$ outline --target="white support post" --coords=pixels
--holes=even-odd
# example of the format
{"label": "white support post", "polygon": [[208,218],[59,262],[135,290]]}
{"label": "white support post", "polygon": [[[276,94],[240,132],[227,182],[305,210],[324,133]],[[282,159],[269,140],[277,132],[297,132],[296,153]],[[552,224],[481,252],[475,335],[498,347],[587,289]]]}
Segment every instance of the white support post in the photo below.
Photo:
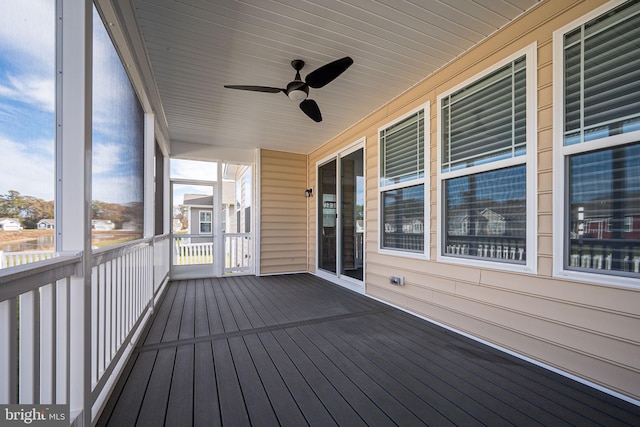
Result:
{"label": "white support post", "polygon": [[225,266],[225,234],[222,230],[223,177],[223,162],[221,159],[217,164],[217,170],[216,185],[214,189],[213,206],[213,246],[212,250],[213,256],[213,264],[214,274],[219,277],[223,275]]}
{"label": "white support post", "polygon": [[85,0],[59,0],[57,12],[58,22],[57,34],[58,38],[56,60],[57,77],[56,124],[56,249],[61,252],[83,252],[82,267],[68,282],[69,306],[69,338],[67,355],[69,404],[72,424],[91,426],[91,386],[90,379],[91,357],[91,257],[92,147],[92,46],[93,2]]}
{"label": "white support post", "polygon": [[[172,220],[173,216],[171,204],[171,197],[170,174],[170,162],[168,157],[165,157],[163,163],[164,168],[163,179],[164,180],[163,185],[163,215],[162,215],[164,223],[163,229],[165,233],[170,233],[172,230]],[[170,247],[173,247],[173,241],[170,241]]]}
{"label": "white support post", "polygon": [[155,209],[154,170],[155,164],[154,160],[155,150],[155,144],[154,127],[155,115],[147,112],[144,116],[144,232],[143,234],[145,238],[150,238],[154,236],[155,232]]}

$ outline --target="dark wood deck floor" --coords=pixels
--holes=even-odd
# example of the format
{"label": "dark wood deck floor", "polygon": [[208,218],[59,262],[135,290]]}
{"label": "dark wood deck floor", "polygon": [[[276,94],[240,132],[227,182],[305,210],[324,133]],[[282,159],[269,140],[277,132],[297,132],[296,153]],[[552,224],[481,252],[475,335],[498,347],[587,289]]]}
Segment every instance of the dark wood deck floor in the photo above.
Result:
{"label": "dark wood deck floor", "polygon": [[389,307],[307,274],[272,277],[240,277],[171,282],[150,326],[126,368],[99,421],[99,426],[279,426],[352,426],[485,425],[602,426],[640,425],[640,408]]}

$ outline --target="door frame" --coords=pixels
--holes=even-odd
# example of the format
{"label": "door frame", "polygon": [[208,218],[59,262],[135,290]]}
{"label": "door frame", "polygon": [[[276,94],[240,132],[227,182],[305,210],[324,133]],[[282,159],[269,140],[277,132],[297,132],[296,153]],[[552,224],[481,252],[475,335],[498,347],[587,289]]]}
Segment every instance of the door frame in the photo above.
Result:
{"label": "door frame", "polygon": [[[336,207],[337,211],[336,226],[336,273],[331,272],[320,268],[320,255],[318,251],[320,235],[320,218],[319,211],[322,201],[316,196],[315,213],[315,218],[316,234],[314,250],[316,254],[315,261],[315,273],[317,276],[362,294],[365,294],[366,272],[366,238],[363,243],[363,280],[361,281],[341,273],[342,267],[342,204],[341,165],[340,159],[361,149],[363,158],[363,173],[365,185],[364,210],[364,221],[365,227],[364,234],[366,235],[366,136],[359,139],[328,156],[316,162],[315,170],[316,176],[316,189],[320,189],[319,174],[318,172],[320,167],[334,160],[336,161],[336,198],[338,202]],[[319,191],[315,192],[319,195]]]}
{"label": "door frame", "polygon": [[[169,183],[170,193],[170,216],[171,220],[170,229],[170,245],[171,249],[170,262],[170,277],[173,279],[191,279],[209,277],[220,277],[223,268],[220,264],[224,262],[223,255],[220,254],[218,240],[222,238],[220,231],[220,224],[221,220],[220,215],[218,183],[214,181],[206,181],[186,179],[170,179]],[[200,238],[210,238],[212,243],[212,264],[200,264],[183,266],[174,264],[174,259],[175,255],[174,246],[173,218],[174,198],[174,185],[187,185],[211,187],[213,191],[213,205],[211,206],[212,216],[212,231],[211,235],[207,235],[197,236]],[[189,236],[194,236],[194,234],[189,234]]]}

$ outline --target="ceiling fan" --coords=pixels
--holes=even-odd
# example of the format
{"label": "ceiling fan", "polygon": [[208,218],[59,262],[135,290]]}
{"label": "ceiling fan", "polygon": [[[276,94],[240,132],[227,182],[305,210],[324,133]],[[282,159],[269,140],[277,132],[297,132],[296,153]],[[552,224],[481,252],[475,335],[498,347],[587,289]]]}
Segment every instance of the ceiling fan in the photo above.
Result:
{"label": "ceiling fan", "polygon": [[298,59],[294,60],[290,63],[296,71],[295,79],[287,84],[286,88],[279,88],[263,86],[237,85],[224,85],[225,88],[271,93],[277,93],[282,92],[294,101],[300,101],[300,109],[309,117],[316,122],[322,122],[322,116],[319,108],[316,102],[312,99],[308,99],[309,87],[316,89],[321,88],[335,79],[353,64],[353,59],[349,57],[339,59],[318,68],[307,75],[304,81],[301,79],[300,70],[304,67],[305,61]]}

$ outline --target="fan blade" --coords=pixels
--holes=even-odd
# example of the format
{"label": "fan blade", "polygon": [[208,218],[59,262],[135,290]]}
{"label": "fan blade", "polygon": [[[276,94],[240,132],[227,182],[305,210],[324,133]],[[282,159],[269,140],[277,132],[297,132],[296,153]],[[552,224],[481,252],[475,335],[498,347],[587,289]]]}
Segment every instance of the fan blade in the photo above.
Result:
{"label": "fan blade", "polygon": [[317,104],[314,100],[310,99],[306,99],[300,103],[300,109],[309,117],[316,122],[322,122],[322,116],[319,108]]}
{"label": "fan blade", "polygon": [[242,90],[251,91],[270,93],[275,93],[284,92],[286,93],[285,89],[276,88],[274,87],[258,86],[236,85],[225,85],[224,87],[226,88]]}
{"label": "fan blade", "polygon": [[353,59],[349,57],[345,57],[334,61],[323,66],[315,70],[307,75],[305,80],[308,85],[313,88],[320,88],[331,82],[346,70],[350,66],[353,64]]}

